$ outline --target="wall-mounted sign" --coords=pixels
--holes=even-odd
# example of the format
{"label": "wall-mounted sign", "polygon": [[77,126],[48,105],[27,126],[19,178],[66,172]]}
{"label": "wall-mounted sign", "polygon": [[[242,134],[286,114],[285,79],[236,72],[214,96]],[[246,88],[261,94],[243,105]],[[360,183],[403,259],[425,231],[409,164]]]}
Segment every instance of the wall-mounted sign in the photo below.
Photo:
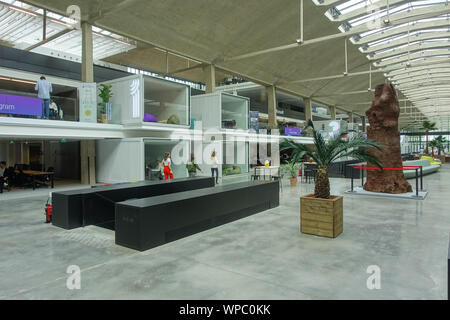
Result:
{"label": "wall-mounted sign", "polygon": [[285,135],[296,136],[301,136],[301,129],[299,128],[292,128],[286,127],[285,130]]}
{"label": "wall-mounted sign", "polygon": [[42,100],[38,98],[21,96],[12,95],[4,94],[0,94],[0,113],[5,114],[25,115],[34,116],[42,116]]}
{"label": "wall-mounted sign", "polygon": [[80,122],[97,122],[97,88],[96,83],[83,83],[79,89],[80,111]]}

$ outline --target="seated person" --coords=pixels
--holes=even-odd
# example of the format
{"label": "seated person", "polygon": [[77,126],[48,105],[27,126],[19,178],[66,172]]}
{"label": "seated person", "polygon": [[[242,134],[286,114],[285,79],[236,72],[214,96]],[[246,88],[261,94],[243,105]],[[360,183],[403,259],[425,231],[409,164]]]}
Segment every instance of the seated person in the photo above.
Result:
{"label": "seated person", "polygon": [[7,173],[6,162],[5,161],[1,161],[0,164],[0,184],[1,184],[0,188],[3,189],[3,187],[7,187],[8,185],[8,178]]}
{"label": "seated person", "polygon": [[50,119],[52,119],[54,120],[59,118],[59,114],[58,107],[55,102],[54,100],[51,100],[49,107],[50,113]]}

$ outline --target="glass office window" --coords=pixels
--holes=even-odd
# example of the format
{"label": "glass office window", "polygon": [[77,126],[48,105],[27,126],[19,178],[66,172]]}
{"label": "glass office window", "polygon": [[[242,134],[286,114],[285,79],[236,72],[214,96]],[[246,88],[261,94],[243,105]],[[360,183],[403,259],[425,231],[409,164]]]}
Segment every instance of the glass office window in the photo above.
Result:
{"label": "glass office window", "polygon": [[222,176],[227,176],[241,174],[247,174],[249,171],[249,149],[248,142],[241,142],[231,141],[225,142],[224,140],[223,145],[223,155]]}
{"label": "glass office window", "polygon": [[[56,120],[75,121],[79,121],[78,93],[78,89],[75,87],[60,85],[56,83],[52,83],[53,90],[50,99],[50,119]],[[22,97],[37,99],[37,93],[35,90],[35,82],[24,80],[0,76],[0,94],[19,98]],[[36,112],[32,111],[30,106],[18,108],[17,114],[10,110],[0,110],[0,116],[5,117],[34,118],[41,118],[42,109],[38,110],[40,115],[36,115]]]}
{"label": "glass office window", "polygon": [[248,99],[242,97],[226,94],[222,94],[222,128],[227,129],[241,129],[245,130],[248,129],[249,109],[249,104]]}
{"label": "glass office window", "polygon": [[[145,146],[145,176],[147,180],[158,180],[160,177],[160,172],[159,163],[163,160],[165,152],[170,152],[172,161],[172,170],[174,175],[174,179],[188,177],[188,175],[185,162],[178,160],[189,155],[189,141],[179,142],[181,141],[172,141],[168,139],[150,139],[148,140],[144,140]],[[179,147],[184,143],[183,148]],[[186,151],[187,155],[182,152]]]}
{"label": "glass office window", "polygon": [[189,125],[189,110],[190,98],[189,87],[185,85],[162,80],[144,76],[144,122],[151,122],[175,125]]}

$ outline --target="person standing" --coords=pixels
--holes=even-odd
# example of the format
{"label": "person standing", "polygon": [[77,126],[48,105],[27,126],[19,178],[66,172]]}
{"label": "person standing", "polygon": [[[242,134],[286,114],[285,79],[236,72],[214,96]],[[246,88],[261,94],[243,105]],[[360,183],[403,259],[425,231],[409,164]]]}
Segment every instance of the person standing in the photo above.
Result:
{"label": "person standing", "polygon": [[211,165],[212,163],[211,171],[213,179],[214,177],[214,172],[216,175],[215,179],[216,181],[216,185],[218,182],[218,162],[216,157],[216,153],[214,150],[211,155]]}
{"label": "person standing", "polygon": [[49,119],[49,111],[50,97],[50,93],[52,93],[52,87],[51,83],[46,80],[45,76],[41,76],[39,81],[38,80],[36,84],[35,89],[38,93],[38,97],[42,99],[42,119]]}
{"label": "person standing", "polygon": [[186,167],[188,171],[189,175],[189,177],[195,177],[197,173],[197,170],[203,173],[203,172],[196,162],[194,157],[192,154],[191,159],[191,161],[186,164]]}
{"label": "person standing", "polygon": [[174,178],[173,172],[171,166],[170,152],[166,152],[164,156],[163,165],[164,169],[164,179],[166,180],[170,180]]}

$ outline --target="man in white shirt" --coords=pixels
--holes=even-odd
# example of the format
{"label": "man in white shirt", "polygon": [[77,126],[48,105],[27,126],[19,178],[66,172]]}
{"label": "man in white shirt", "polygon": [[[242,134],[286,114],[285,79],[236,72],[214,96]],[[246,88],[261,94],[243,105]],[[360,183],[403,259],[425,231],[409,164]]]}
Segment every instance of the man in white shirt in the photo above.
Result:
{"label": "man in white shirt", "polygon": [[37,81],[35,88],[36,91],[38,91],[38,97],[42,99],[42,119],[49,119],[49,112],[50,94],[52,91],[52,86],[50,82],[48,82],[44,76],[40,76],[40,80]]}

